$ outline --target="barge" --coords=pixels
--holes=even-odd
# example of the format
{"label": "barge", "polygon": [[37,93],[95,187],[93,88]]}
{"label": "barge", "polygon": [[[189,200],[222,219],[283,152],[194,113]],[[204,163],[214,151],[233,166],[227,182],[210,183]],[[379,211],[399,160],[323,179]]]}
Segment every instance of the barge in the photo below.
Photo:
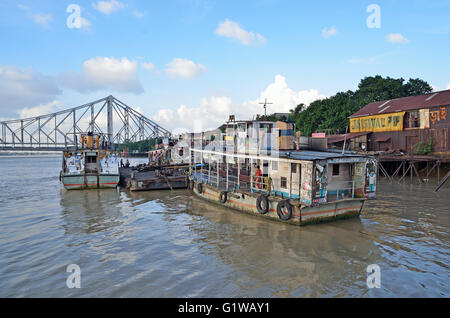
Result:
{"label": "barge", "polygon": [[141,165],[141,166],[125,168],[120,168],[120,184],[131,191],[164,190],[183,189],[187,188],[187,175],[186,173],[190,167],[187,165],[166,165],[162,166],[150,165]]}
{"label": "barge", "polygon": [[100,135],[90,133],[80,135],[81,147],[76,149],[63,151],[63,157],[62,170],[60,174],[60,179],[65,189],[70,190],[92,189],[115,188],[119,182],[119,165],[117,152],[113,150],[107,149],[107,144],[104,142],[100,144]]}
{"label": "barge", "polygon": [[191,160],[189,175],[189,188],[198,196],[206,200],[237,210],[297,225],[303,225],[331,221],[359,216],[366,200],[375,198],[376,188],[377,163],[375,158],[362,155],[354,152],[322,151],[307,149],[300,149],[300,139],[295,144],[292,124],[251,121],[227,123],[226,133],[221,136],[221,142],[212,143],[206,146],[201,145],[190,148]]}

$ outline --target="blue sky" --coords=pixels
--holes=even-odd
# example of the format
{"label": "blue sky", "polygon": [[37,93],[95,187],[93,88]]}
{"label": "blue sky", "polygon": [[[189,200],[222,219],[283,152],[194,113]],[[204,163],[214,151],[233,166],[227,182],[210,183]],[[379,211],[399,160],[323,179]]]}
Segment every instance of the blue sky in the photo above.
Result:
{"label": "blue sky", "polygon": [[[274,104],[271,111],[286,111],[299,102],[310,103],[313,99],[332,95],[339,91],[356,89],[359,80],[364,77],[379,74],[383,76],[425,79],[438,90],[450,88],[450,0],[382,1],[280,1],[275,0],[221,1],[191,0],[157,1],[108,0],[102,1],[29,1],[4,1],[0,2],[0,118],[13,118],[82,104],[111,94],[173,129],[196,117],[209,117],[212,122],[227,120],[227,112],[236,112],[242,116],[259,110],[256,102],[267,96]],[[83,23],[80,29],[67,27],[67,6],[72,3],[80,6]],[[370,15],[366,10],[371,3],[380,7],[381,28],[369,28],[365,22]]]}

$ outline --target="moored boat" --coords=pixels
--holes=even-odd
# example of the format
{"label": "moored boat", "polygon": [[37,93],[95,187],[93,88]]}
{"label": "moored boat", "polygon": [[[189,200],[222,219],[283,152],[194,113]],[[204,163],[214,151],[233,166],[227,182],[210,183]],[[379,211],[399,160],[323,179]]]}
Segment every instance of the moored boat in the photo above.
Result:
{"label": "moored boat", "polygon": [[228,126],[226,133],[222,137],[222,141],[208,147],[191,147],[191,163],[189,187],[201,198],[238,210],[298,225],[303,225],[359,216],[367,198],[375,198],[376,184],[376,159],[352,152],[321,151],[302,149],[294,143],[293,128],[285,123],[273,123],[252,121],[234,123]]}
{"label": "moored boat", "polygon": [[119,181],[119,176],[118,155],[116,151],[108,149],[106,143],[100,143],[100,136],[92,133],[80,135],[81,147],[75,149],[63,151],[63,165],[60,177],[65,189],[69,190],[82,189],[92,189],[115,188]]}

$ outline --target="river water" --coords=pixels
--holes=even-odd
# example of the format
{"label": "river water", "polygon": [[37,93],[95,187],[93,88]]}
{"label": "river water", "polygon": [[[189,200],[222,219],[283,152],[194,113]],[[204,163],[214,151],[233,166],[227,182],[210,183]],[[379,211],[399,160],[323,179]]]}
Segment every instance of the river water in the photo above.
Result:
{"label": "river water", "polygon": [[[448,186],[434,194],[435,180],[427,186],[380,182],[377,200],[367,202],[360,218],[303,227],[288,225],[225,209],[197,198],[186,190],[133,193],[115,190],[65,191],[58,181],[61,157],[30,156],[26,157],[0,157],[0,297],[450,297],[449,247],[450,229],[450,190]],[[81,288],[68,289],[66,282],[69,275],[66,271],[69,264],[77,264],[81,270]],[[378,264],[380,271],[380,288],[367,288],[367,265]]]}

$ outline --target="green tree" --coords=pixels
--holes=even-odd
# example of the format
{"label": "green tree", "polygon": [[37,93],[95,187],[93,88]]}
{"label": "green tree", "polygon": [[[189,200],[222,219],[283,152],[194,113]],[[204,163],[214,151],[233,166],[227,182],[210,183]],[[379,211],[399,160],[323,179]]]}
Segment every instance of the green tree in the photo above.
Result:
{"label": "green tree", "polygon": [[384,78],[379,75],[370,77],[366,77],[361,80],[356,91],[352,91],[340,92],[335,95],[325,99],[314,101],[307,107],[300,103],[295,109],[291,110],[289,118],[296,123],[297,129],[301,131],[303,135],[309,136],[314,132],[321,130],[325,130],[337,133],[344,133],[349,123],[348,117],[359,110],[366,105],[372,102],[428,93],[432,92],[432,87],[426,82],[420,79],[410,79],[406,84],[404,78],[395,79],[388,77]]}

